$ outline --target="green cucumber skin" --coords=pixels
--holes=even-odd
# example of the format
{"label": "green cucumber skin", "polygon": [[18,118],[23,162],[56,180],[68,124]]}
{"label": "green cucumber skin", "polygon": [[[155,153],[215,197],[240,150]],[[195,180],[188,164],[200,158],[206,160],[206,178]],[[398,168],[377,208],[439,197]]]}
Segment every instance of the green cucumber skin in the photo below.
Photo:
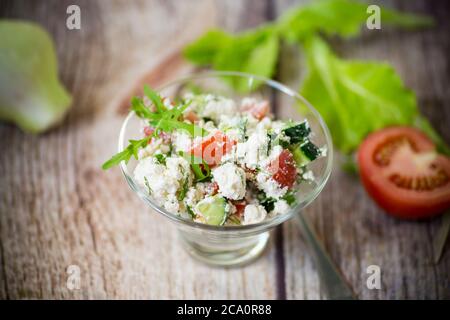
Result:
{"label": "green cucumber skin", "polygon": [[319,148],[311,142],[309,141],[307,141],[301,145],[300,148],[303,154],[311,161],[312,161],[318,158],[320,154],[321,153]]}
{"label": "green cucumber skin", "polygon": [[203,200],[196,205],[196,210],[202,214],[205,219],[207,224],[213,225],[217,225],[219,226],[224,224],[228,216],[226,208],[227,203],[226,203],[225,199],[219,196],[214,196],[213,202],[208,198]]}
{"label": "green cucumber skin", "polygon": [[290,138],[290,143],[291,145],[300,143],[304,141],[309,135],[311,131],[309,124],[305,121],[301,123],[290,127],[283,130],[284,134],[288,137]]}
{"label": "green cucumber skin", "polygon": [[311,162],[319,157],[321,153],[319,148],[309,141],[306,141],[306,142],[299,146],[297,146],[291,150],[292,153],[295,161],[298,166],[304,166]]}

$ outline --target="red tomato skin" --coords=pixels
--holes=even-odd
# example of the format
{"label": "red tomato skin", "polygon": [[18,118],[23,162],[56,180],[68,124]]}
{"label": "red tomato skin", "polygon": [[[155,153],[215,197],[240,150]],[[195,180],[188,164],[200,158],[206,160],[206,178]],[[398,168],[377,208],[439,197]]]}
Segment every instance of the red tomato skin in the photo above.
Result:
{"label": "red tomato skin", "polygon": [[262,101],[261,101],[245,105],[242,109],[242,111],[246,111],[250,113],[253,117],[259,120],[261,120],[268,114],[270,110],[270,106],[268,101],[264,100]]}
{"label": "red tomato skin", "polygon": [[213,182],[212,187],[212,191],[211,195],[216,195],[218,193],[219,189],[219,187],[217,183],[215,182]]}
{"label": "red tomato skin", "polygon": [[[440,213],[450,207],[450,192],[449,188],[441,190],[437,192],[419,192],[399,188],[392,183],[388,183],[387,179],[373,159],[373,155],[377,147],[384,141],[390,137],[404,135],[414,142],[415,148],[418,153],[425,152],[432,152],[435,148],[433,142],[419,130],[408,127],[390,127],[370,134],[359,147],[357,155],[361,181],[367,192],[377,204],[389,214],[399,218],[408,219],[422,219],[432,217]],[[437,156],[435,162],[438,163],[450,173],[450,160],[442,156]]]}
{"label": "red tomato skin", "polygon": [[262,101],[258,103],[254,106],[254,107],[250,109],[250,112],[256,119],[261,120],[269,113],[269,103],[266,101]]}
{"label": "red tomato skin", "polygon": [[191,111],[187,113],[184,117],[184,118],[188,120],[192,123],[195,123],[199,121],[199,118],[196,113],[195,113]]}
{"label": "red tomato skin", "polygon": [[277,182],[283,187],[292,188],[296,180],[297,173],[297,169],[295,163],[294,157],[290,151],[285,148],[280,154],[278,158],[272,162],[269,166],[269,172],[273,174],[273,179]]}
{"label": "red tomato skin", "polygon": [[236,215],[241,216],[243,216],[245,209],[246,205],[247,207],[247,202],[244,200],[240,200],[238,201],[233,201],[233,205],[235,206],[236,210]]}
{"label": "red tomato skin", "polygon": [[227,154],[237,142],[229,138],[221,132],[218,131],[213,134],[205,138],[200,142],[193,145],[190,151],[195,157],[202,158],[208,165],[213,166],[218,164],[223,155]]}
{"label": "red tomato skin", "polygon": [[149,136],[153,134],[154,130],[154,128],[149,126],[145,126],[144,128],[144,132],[145,136]]}

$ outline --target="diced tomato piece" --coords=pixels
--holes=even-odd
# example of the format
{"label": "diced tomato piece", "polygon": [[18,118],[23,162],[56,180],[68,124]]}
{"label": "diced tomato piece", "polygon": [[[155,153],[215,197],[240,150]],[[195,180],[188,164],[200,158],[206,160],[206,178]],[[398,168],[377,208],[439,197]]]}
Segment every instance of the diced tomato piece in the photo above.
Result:
{"label": "diced tomato piece", "polygon": [[162,138],[163,142],[167,144],[168,143],[169,143],[171,138],[170,134],[169,134],[165,132],[161,132],[159,135],[160,138]]}
{"label": "diced tomato piece", "polygon": [[[169,99],[166,97],[162,97],[162,99],[161,99],[164,104],[166,103],[166,99]],[[174,101],[170,101],[170,105],[172,106],[176,106],[175,105]]]}
{"label": "diced tomato piece", "polygon": [[154,128],[149,126],[145,126],[143,130],[145,135],[145,136],[149,136],[153,134],[154,132]]}
{"label": "diced tomato piece", "polygon": [[297,169],[295,163],[294,157],[290,151],[285,148],[280,154],[278,158],[270,163],[269,168],[269,172],[273,175],[273,179],[277,182],[283,187],[291,188],[294,184],[296,180],[297,173]]}
{"label": "diced tomato piece", "polygon": [[[146,137],[153,135],[155,130],[154,128],[149,126],[145,126],[143,130]],[[160,132],[158,136],[163,139],[164,144],[165,143],[169,143],[170,141],[170,134],[164,132]],[[149,144],[152,142],[153,138],[149,140]]]}
{"label": "diced tomato piece", "polygon": [[219,187],[217,183],[215,182],[213,182],[212,185],[212,193],[210,194],[214,195],[218,193],[219,189]]}
{"label": "diced tomato piece", "polygon": [[263,101],[261,102],[256,104],[250,111],[250,112],[256,119],[260,120],[264,118],[269,112],[269,104],[267,101]]}
{"label": "diced tomato piece", "polygon": [[189,113],[188,111],[188,113],[184,115],[184,118],[191,122],[192,123],[198,122],[199,118],[195,112],[190,111]]}
{"label": "diced tomato piece", "polygon": [[236,213],[238,216],[242,216],[244,213],[246,205],[247,207],[247,202],[245,200],[241,200],[239,201],[233,201],[233,205],[234,205],[236,209]]}
{"label": "diced tomato piece", "polygon": [[218,164],[224,155],[231,151],[232,147],[236,144],[236,141],[229,138],[220,131],[216,131],[215,133],[206,137],[200,142],[193,145],[190,151],[195,157],[202,158],[208,165],[212,166]]}
{"label": "diced tomato piece", "polygon": [[264,101],[257,102],[244,105],[242,109],[243,111],[247,111],[254,117],[259,120],[263,119],[269,112],[270,110],[269,102],[264,100]]}

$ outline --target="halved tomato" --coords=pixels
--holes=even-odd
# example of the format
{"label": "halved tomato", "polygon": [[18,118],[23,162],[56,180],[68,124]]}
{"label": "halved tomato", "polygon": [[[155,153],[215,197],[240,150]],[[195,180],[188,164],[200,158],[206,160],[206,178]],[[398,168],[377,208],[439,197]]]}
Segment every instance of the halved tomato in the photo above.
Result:
{"label": "halved tomato", "polygon": [[277,159],[270,163],[268,171],[273,174],[273,179],[279,183],[282,187],[286,187],[290,188],[294,185],[296,178],[297,174],[297,170],[294,158],[292,154],[289,150],[285,149],[280,153]]}
{"label": "halved tomato", "polygon": [[206,137],[201,141],[193,145],[190,151],[194,156],[203,159],[209,166],[215,165],[219,163],[223,155],[224,155],[231,151],[232,147],[236,144],[236,141],[231,139],[218,130],[214,133]]}
{"label": "halved tomato", "polygon": [[398,217],[412,219],[426,218],[440,213],[450,207],[450,158],[438,154],[432,141],[419,130],[409,127],[391,127],[380,130],[369,135],[360,146],[358,152],[358,161],[361,179],[366,190],[377,203],[390,214]]}

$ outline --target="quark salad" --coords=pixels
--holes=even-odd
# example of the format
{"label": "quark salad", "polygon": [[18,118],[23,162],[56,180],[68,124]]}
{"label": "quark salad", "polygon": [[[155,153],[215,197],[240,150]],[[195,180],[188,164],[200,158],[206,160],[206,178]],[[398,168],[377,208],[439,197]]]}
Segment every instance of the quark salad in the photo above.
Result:
{"label": "quark salad", "polygon": [[159,206],[171,213],[199,223],[221,226],[254,224],[288,212],[295,203],[299,184],[308,183],[315,179],[307,164],[324,155],[325,149],[310,142],[311,130],[307,121],[297,122],[276,120],[270,113],[269,101],[247,97],[238,101],[212,94],[188,94],[172,102],[168,97],[162,97],[146,86],[144,90],[144,98],[132,98],[132,109],[142,120],[142,140],[131,140],[127,148],[107,161],[103,167],[108,168],[123,161],[128,161],[133,154],[138,161],[133,173],[135,180]]}

